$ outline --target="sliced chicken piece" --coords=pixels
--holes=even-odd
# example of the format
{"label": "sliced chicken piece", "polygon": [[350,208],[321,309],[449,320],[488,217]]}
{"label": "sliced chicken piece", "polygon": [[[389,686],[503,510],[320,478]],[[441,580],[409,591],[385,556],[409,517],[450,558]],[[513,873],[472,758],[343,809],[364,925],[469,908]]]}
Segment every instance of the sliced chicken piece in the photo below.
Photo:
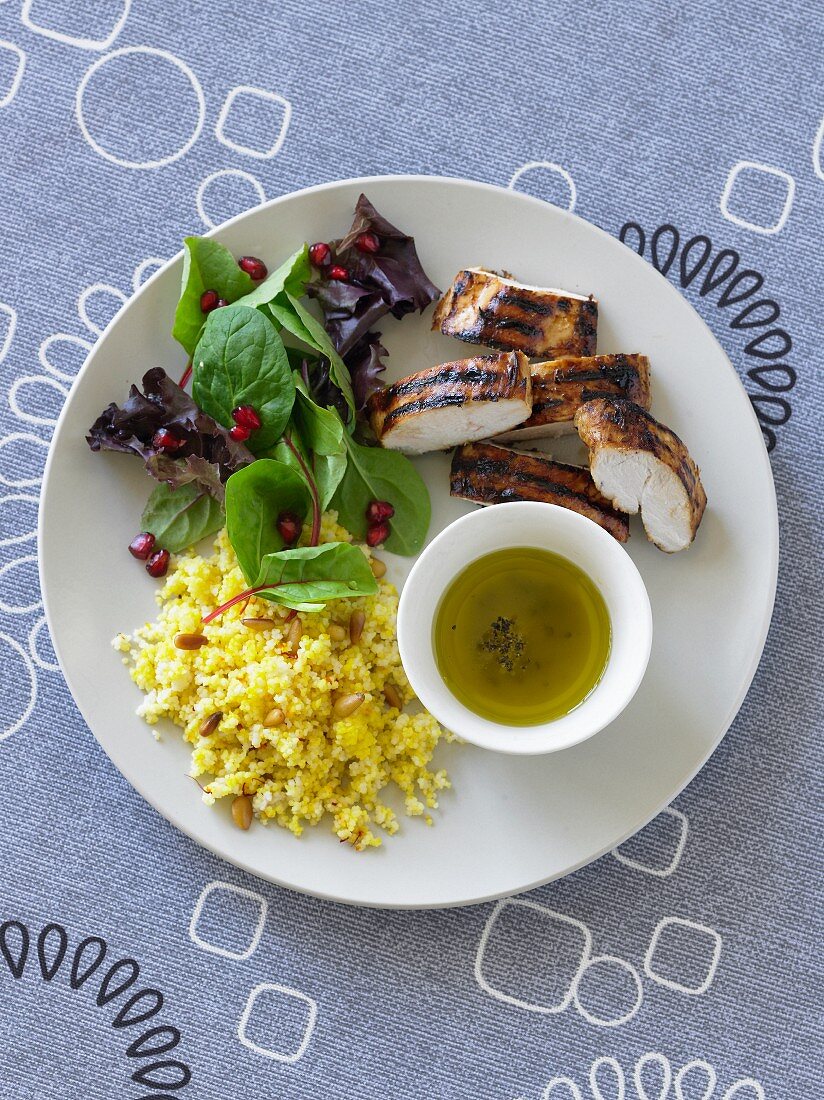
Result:
{"label": "sliced chicken piece", "polygon": [[623,398],[601,397],[582,405],[575,415],[575,424],[582,440],[589,448],[591,473],[596,486],[616,507],[631,514],[640,513],[648,538],[663,551],[671,553],[687,548],[693,540],[703,515],[707,501],[699,470],[681,439],[636,404]]}
{"label": "sliced chicken piece", "polygon": [[602,526],[620,542],[625,542],[629,536],[627,517],[619,512],[598,491],[587,469],[553,461],[540,453],[518,451],[487,442],[467,444],[455,450],[451,468],[450,492],[453,496],[486,505],[528,500],[555,504],[578,512]]}
{"label": "sliced chicken piece", "polygon": [[516,441],[557,436],[574,432],[573,416],[579,406],[597,396],[613,395],[626,397],[647,410],[650,404],[649,359],[645,356],[637,354],[612,354],[585,357],[567,356],[546,362],[531,364],[533,403],[531,416],[524,424],[498,437],[501,441]]}
{"label": "sliced chicken piece", "polygon": [[530,357],[587,356],[595,354],[598,308],[595,299],[560,290],[524,285],[510,278],[479,268],[470,268],[459,272],[435,309],[432,328],[467,342],[482,344],[501,350],[520,350]]}
{"label": "sliced chicken piece", "polygon": [[370,397],[367,407],[371,426],[383,447],[414,453],[442,450],[512,428],[531,414],[531,375],[526,357],[517,351],[506,354],[482,356],[446,363],[406,377],[376,392]]}

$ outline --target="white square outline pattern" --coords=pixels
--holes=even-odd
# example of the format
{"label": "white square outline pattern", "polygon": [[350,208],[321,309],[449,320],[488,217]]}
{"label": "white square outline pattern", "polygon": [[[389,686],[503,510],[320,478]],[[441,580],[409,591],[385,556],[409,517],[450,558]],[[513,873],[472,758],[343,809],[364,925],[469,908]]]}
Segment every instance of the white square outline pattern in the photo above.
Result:
{"label": "white square outline pattern", "polygon": [[688,833],[688,820],[683,813],[668,806],[662,813],[672,816],[681,823],[680,836],[671,862],[663,869],[650,867],[621,854],[619,846],[612,850],[611,854],[622,864],[633,869],[658,877],[668,877],[674,873],[680,862],[684,851]]}
{"label": "white square outline pattern", "polygon": [[[587,926],[580,921],[534,902],[520,899],[501,899],[495,906],[486,923],[479,941],[474,967],[475,978],[482,990],[497,1000],[526,1010],[544,1014],[556,1014],[564,1011],[572,1001],[577,983],[591,956],[592,944],[592,935]],[[535,1005],[497,990],[489,984],[483,976],[482,969],[483,959],[492,929],[498,917],[507,906],[531,909],[545,916],[549,916],[580,930],[584,936],[582,955],[576,972],[562,1001],[553,1006]]]}
{"label": "white square outline pattern", "polygon": [[[317,1019],[318,1009],[317,1003],[308,995],[296,990],[274,983],[263,982],[255,987],[250,994],[239,1021],[237,1035],[241,1043],[256,1053],[264,1057],[287,1063],[294,1063],[300,1060],[309,1045]],[[245,1030],[250,1018],[256,1000],[260,994],[267,991],[274,991],[305,1002],[309,1010],[304,1035],[296,1051],[290,1054],[285,1054],[261,1047],[246,1036]]]}
{"label": "white square outline pattern", "polygon": [[31,10],[36,0],[23,0],[21,12],[21,20],[24,26],[33,32],[61,43],[79,48],[97,51],[105,50],[112,45],[123,28],[130,13],[132,0],[122,0],[122,10],[106,39],[94,39],[74,36],[34,23],[31,18]]}
{"label": "white square outline pattern", "polygon": [[[260,941],[268,912],[268,902],[262,895],[224,881],[216,880],[206,885],[201,893],[193,911],[189,926],[189,936],[194,944],[204,950],[237,961],[244,961],[254,953]],[[196,930],[196,926],[208,897],[217,890],[221,890],[254,900],[260,907],[260,915],[251,939],[246,949],[239,953],[218,946],[201,939]]]}
{"label": "white square outline pattern", "polygon": [[[290,102],[278,94],[270,91],[252,86],[245,85],[232,88],[221,107],[215,128],[216,139],[232,151],[259,159],[271,159],[279,152],[285,140],[291,119],[292,109]],[[224,127],[229,115],[232,105],[237,97],[243,94],[277,103],[283,107],[283,116],[278,136],[273,146],[268,150],[255,149],[235,142],[225,135]]]}
{"label": "white square outline pattern", "polygon": [[[795,179],[783,170],[765,164],[749,161],[739,161],[734,165],[729,174],[720,199],[720,211],[727,220],[739,226],[764,235],[774,235],[781,231],[787,222],[794,199],[795,189]],[[728,203],[736,180],[741,171],[747,169],[752,169],[784,180],[787,186],[783,209],[777,222],[771,226],[763,226],[746,220],[730,212]]]}
{"label": "white square outline pattern", "polygon": [[[21,85],[26,65],[26,54],[19,46],[7,40],[0,39],[0,49],[4,49],[11,52],[17,56],[17,68],[10,85],[8,91],[0,100],[0,109],[10,105]],[[11,308],[9,307],[0,307],[1,308]]]}
{"label": "white square outline pattern", "polygon": [[[644,958],[644,971],[647,977],[667,988],[690,995],[701,995],[708,990],[714,978],[720,958],[722,946],[722,939],[718,932],[708,927],[686,919],[675,917],[666,917],[661,920],[654,931]],[[655,973],[652,968],[652,961],[661,935],[665,928],[671,925],[685,927],[709,936],[714,941],[713,954],[705,980],[698,987],[690,987]]]}

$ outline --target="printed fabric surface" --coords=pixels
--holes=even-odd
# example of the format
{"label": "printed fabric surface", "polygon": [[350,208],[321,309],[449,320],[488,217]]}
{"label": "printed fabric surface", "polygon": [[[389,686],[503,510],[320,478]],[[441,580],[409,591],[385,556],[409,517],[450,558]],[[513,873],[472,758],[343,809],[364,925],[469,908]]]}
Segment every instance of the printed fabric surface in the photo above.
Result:
{"label": "printed fabric surface", "polygon": [[[816,1100],[824,1094],[821,1021],[821,461],[824,108],[822,9],[812,3],[583,4],[545,0],[522,4],[290,0],[208,5],[190,0],[0,0],[0,693],[0,1098],[107,1098],[482,1098],[490,1100]],[[35,559],[38,497],[51,434],[75,373],[112,315],[181,242],[267,199],[327,180],[392,172],[460,176],[528,192],[593,222],[642,255],[692,303],[730,356],[754,405],[772,461],[782,526],[777,607],[760,669],[729,734],[702,772],[643,833],[586,868],[520,898],[448,911],[409,913],[358,909],[297,895],[237,871],[174,830],[119,775],[82,721],[56,665],[43,613]]]}

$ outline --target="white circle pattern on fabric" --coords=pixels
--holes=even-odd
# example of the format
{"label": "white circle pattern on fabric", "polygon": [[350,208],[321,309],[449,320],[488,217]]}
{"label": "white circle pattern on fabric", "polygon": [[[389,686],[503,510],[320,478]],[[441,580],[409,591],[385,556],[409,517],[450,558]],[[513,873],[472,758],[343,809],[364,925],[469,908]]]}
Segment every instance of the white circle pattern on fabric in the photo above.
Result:
{"label": "white circle pattern on fabric", "polygon": [[[36,567],[32,570],[36,577],[37,555],[27,555],[5,563],[0,569],[0,593],[4,590],[15,570],[24,569],[31,566]],[[0,610],[11,615],[21,615],[31,613],[42,606],[42,601],[39,597],[33,602],[25,605],[9,603],[0,595]],[[19,590],[19,585],[11,585],[15,590]],[[39,593],[39,583],[37,589]]]}
{"label": "white circle pattern on fabric", "polygon": [[12,463],[12,459],[4,453],[5,449],[21,443],[34,444],[48,452],[49,442],[29,432],[13,432],[0,438],[0,484],[13,488],[26,488],[39,486],[42,480],[42,468],[45,463],[46,453],[42,455],[41,473],[34,477],[26,477],[10,479],[5,468]]}
{"label": "white circle pattern on fabric", "polygon": [[13,493],[0,496],[0,525],[0,532],[5,530],[4,522],[9,518],[8,506],[13,503],[25,503],[33,505],[34,514],[33,518],[34,522],[31,529],[21,534],[0,537],[0,547],[7,547],[27,542],[36,539],[37,535],[36,527],[39,498],[31,494],[21,493]]}
{"label": "white circle pattern on fabric", "polygon": [[45,616],[41,616],[35,623],[29,632],[28,647],[33,663],[45,671],[60,672],[60,666],[56,659],[48,660],[43,657],[38,648],[38,641],[45,632],[50,651],[54,654]]}
{"label": "white circle pattern on fabric", "polygon": [[235,179],[244,181],[250,185],[257,198],[257,202],[241,206],[236,214],[266,202],[266,196],[263,186],[257,178],[247,171],[239,169],[221,169],[209,175],[200,182],[196,191],[195,202],[197,213],[208,229],[216,228],[220,221],[213,221],[207,212],[205,205],[209,191],[217,181],[227,179]]}
{"label": "white circle pattern on fabric", "polygon": [[563,1076],[556,1076],[548,1082],[541,1096],[541,1100],[583,1100],[582,1093],[578,1086],[571,1078]]}
{"label": "white circle pattern on fabric", "polygon": [[4,655],[1,664],[10,683],[18,684],[19,680],[12,672],[13,659],[9,653],[4,654],[2,649],[7,648],[19,657],[24,671],[28,677],[28,690],[23,692],[29,696],[19,715],[7,715],[4,708],[9,705],[10,695],[6,692],[0,693],[0,742],[15,734],[26,722],[33,712],[37,697],[37,677],[34,665],[29,655],[16,640],[4,633],[0,632],[0,654]]}
{"label": "white circle pattern on fabric", "polygon": [[[594,1100],[625,1100],[626,1085],[624,1072],[620,1064],[613,1056],[601,1056],[593,1062],[589,1072],[589,1083]],[[599,1075],[604,1067],[609,1067],[614,1085],[607,1093],[602,1091]]]}
{"label": "white circle pattern on fabric", "polygon": [[[624,1024],[633,1018],[640,1008],[643,1001],[643,989],[640,977],[634,967],[628,961],[609,955],[603,955],[589,959],[576,978],[573,993],[573,999],[577,1010],[589,1023],[601,1027],[616,1027]],[[585,1008],[581,1001],[581,985],[587,975],[599,966],[603,969],[605,967],[617,967],[629,975],[635,986],[635,991],[632,1002],[624,1011],[615,1017],[603,1018]]]}
{"label": "white circle pattern on fabric", "polygon": [[[146,46],[132,46],[116,50],[98,59],[86,72],[81,80],[76,93],[75,111],[78,124],[85,139],[95,152],[108,161],[121,167],[133,169],[153,169],[166,166],[185,156],[198,140],[202,131],[206,115],[205,97],[199,80],[190,67],[182,60],[167,50]],[[108,65],[120,58],[135,55],[142,55],[154,58],[161,58],[172,65],[188,79],[197,104],[197,121],[191,133],[171,152],[163,156],[139,160],[122,157],[103,147],[90,133],[84,114],[84,97],[91,78],[104,66]]]}
{"label": "white circle pattern on fabric", "polygon": [[[670,1090],[672,1079],[672,1072],[670,1063],[666,1056],[657,1052],[649,1052],[640,1057],[634,1066],[633,1079],[639,1100],[665,1100]],[[660,1084],[656,1093],[652,1094],[647,1091],[644,1079],[645,1070],[652,1066],[656,1066],[660,1076]]]}
{"label": "white circle pattern on fabric", "polygon": [[[24,375],[15,379],[9,388],[8,397],[9,406],[14,415],[27,423],[52,427],[56,425],[59,413],[53,416],[42,415],[42,413],[29,411],[21,406],[20,399],[31,390],[39,386],[52,390],[59,394],[61,407],[69,391],[66,387],[54,377],[32,375]],[[35,408],[42,408],[41,404],[35,403]]]}
{"label": "white circle pattern on fabric", "polygon": [[[689,1100],[711,1100],[717,1081],[717,1075],[714,1067],[705,1061],[697,1059],[682,1066],[676,1075],[674,1085],[676,1100],[688,1100],[684,1092],[688,1077],[694,1079],[697,1072],[702,1074],[704,1079],[704,1091],[700,1097],[691,1094]],[[692,1081],[690,1087],[692,1091]]]}
{"label": "white circle pattern on fabric", "polygon": [[[574,181],[569,172],[560,165],[547,161],[532,161],[518,168],[509,181],[508,188],[519,191],[550,201],[534,189],[535,181],[540,181],[542,176],[560,178],[565,185],[568,192],[567,204],[551,203],[569,211],[573,212],[577,203],[577,189]],[[531,183],[534,187],[517,186],[522,181]],[[550,179],[553,184],[555,179]]]}
{"label": "white circle pattern on fabric", "polygon": [[[101,335],[114,318],[119,310],[128,300],[126,295],[118,288],[106,283],[97,283],[85,288],[80,294],[77,305],[79,318],[95,336]],[[109,315],[106,321],[101,325],[88,315],[90,300],[105,298],[113,299],[116,303],[113,309],[109,306]]]}
{"label": "white circle pattern on fabric", "polygon": [[[42,341],[38,350],[38,358],[41,365],[49,374],[60,381],[73,382],[81,366],[93,346],[88,340],[71,334],[63,333],[56,333],[48,336]],[[63,370],[51,361],[50,353],[62,345],[66,345],[80,350],[81,356],[74,355],[77,361],[74,370]]]}
{"label": "white circle pattern on fabric", "polygon": [[44,4],[43,0],[23,0],[21,12],[21,21],[26,28],[35,33],[69,46],[96,51],[107,49],[112,45],[123,28],[129,16],[132,0],[107,0],[113,10],[114,17],[111,21],[108,33],[104,38],[95,38],[83,33],[79,26],[74,34],[35,21],[33,14],[37,15],[41,6],[48,7],[48,2]]}
{"label": "white circle pattern on fabric", "polygon": [[135,268],[132,277],[131,283],[133,291],[138,291],[145,281],[165,264],[168,260],[158,257],[148,257],[140,262]]}

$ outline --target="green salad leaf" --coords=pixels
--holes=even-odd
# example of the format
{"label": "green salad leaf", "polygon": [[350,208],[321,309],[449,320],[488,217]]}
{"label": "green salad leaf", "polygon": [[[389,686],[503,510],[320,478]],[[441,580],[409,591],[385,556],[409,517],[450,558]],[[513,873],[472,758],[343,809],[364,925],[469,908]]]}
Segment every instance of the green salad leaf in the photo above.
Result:
{"label": "green salad leaf", "polygon": [[311,506],[311,498],[303,478],[292,468],[282,462],[267,458],[259,460],[230,476],[226,484],[226,524],[229,538],[247,582],[253,584],[260,570],[261,562],[267,555],[282,550],[285,544],[277,528],[278,517],[284,512],[292,512],[304,520]]}
{"label": "green salad leaf", "polygon": [[247,446],[255,455],[265,451],[277,442],[289,421],[295,398],[295,383],[284,346],[274,325],[261,311],[240,303],[215,310],[209,315],[203,335],[197,345],[193,359],[193,377],[192,396],[203,411],[225,426],[232,426],[232,410],[240,405],[250,404],[259,415],[262,425],[249,439]]}
{"label": "green salad leaf", "polygon": [[358,547],[348,543],[326,543],[318,546],[299,547],[266,555],[262,560],[255,586],[268,586],[255,594],[298,610],[321,610],[327,601],[332,599],[371,595],[379,590],[365,554]]}
{"label": "green salad leaf", "polygon": [[308,252],[308,245],[305,244],[244,297],[244,305],[259,307],[267,304],[285,290],[297,298],[302,296],[312,273]]}
{"label": "green salad leaf", "polygon": [[286,290],[268,303],[268,308],[280,325],[295,337],[329,360],[331,379],[344,396],[349,413],[347,422],[354,430],[355,418],[355,407],[351,381],[348,370],[323,326],[295,296]]}
{"label": "green salad leaf", "polygon": [[184,240],[184,261],[181,293],[174,319],[173,335],[191,357],[195,349],[207,319],[200,307],[201,296],[206,289],[214,289],[219,296],[231,303],[254,290],[255,284],[251,277],[239,267],[233,254],[216,240],[199,237],[189,237]]}
{"label": "green salad leaf", "polygon": [[180,552],[203,538],[218,531],[224,525],[224,515],[221,506],[203,485],[194,480],[175,488],[165,483],[158,484],[150,496],[141,518],[142,529],[154,535],[158,545],[172,552]]}
{"label": "green salad leaf", "polygon": [[390,522],[390,536],[386,542],[386,548],[392,552],[409,556],[417,554],[423,546],[431,518],[431,503],[425,484],[411,462],[401,453],[377,447],[366,447],[358,444],[345,433],[344,440],[348,455],[346,470],[331,503],[337,509],[340,523],[357,538],[364,538],[367,530],[366,509],[372,500],[387,500],[393,505],[395,512]]}

